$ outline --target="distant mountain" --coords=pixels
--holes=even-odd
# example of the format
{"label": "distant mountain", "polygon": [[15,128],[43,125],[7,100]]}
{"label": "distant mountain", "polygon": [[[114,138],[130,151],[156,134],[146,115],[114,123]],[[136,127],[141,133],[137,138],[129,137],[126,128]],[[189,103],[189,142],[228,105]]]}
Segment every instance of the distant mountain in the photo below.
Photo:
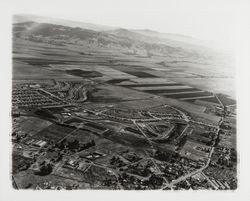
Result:
{"label": "distant mountain", "polygon": [[131,39],[138,40],[146,41],[152,43],[161,43],[172,46],[177,47],[182,47],[186,45],[186,48],[190,48],[189,44],[190,45],[202,46],[209,47],[215,47],[211,42],[207,42],[193,38],[192,37],[179,34],[167,33],[162,33],[155,31],[147,29],[127,29],[116,27],[107,26],[81,22],[61,19],[50,18],[33,15],[15,15],[13,18],[13,22],[17,24],[17,23],[28,22],[30,21],[40,23],[52,24],[65,26],[74,28],[78,27],[83,29],[87,29],[100,32],[104,32],[115,35],[121,37],[126,37]]}
{"label": "distant mountain", "polygon": [[28,21],[28,22],[19,23],[15,23],[13,27],[14,34],[15,33],[19,33],[19,35],[28,36],[36,36],[49,37],[53,38],[55,37],[60,38],[60,36],[63,38],[78,38],[82,40],[84,40],[90,38],[97,37],[98,33],[98,32],[91,30],[86,29],[82,29],[78,27],[73,27],[75,28],[65,26],[52,24],[44,23],[40,23]]}
{"label": "distant mountain", "polygon": [[120,29],[116,29],[107,31],[104,32],[106,33],[121,37],[133,39],[132,40],[144,41],[157,43],[158,42],[159,42],[158,38],[153,37],[149,36],[139,33],[137,33],[133,31],[127,29],[119,28]]}
{"label": "distant mountain", "polygon": [[208,58],[207,53],[211,51],[209,47],[205,49],[202,42],[191,37],[178,34],[174,34],[162,33],[146,29],[138,30],[132,30],[121,28],[102,26],[86,23],[40,17],[39,16],[19,15],[15,15],[13,19],[13,33],[14,37],[21,38],[27,40],[38,42],[48,43],[62,46],[63,45],[72,44],[84,46],[88,48],[108,48],[122,51],[126,53],[150,57],[155,55],[162,56],[177,57],[191,59]]}
{"label": "distant mountain", "polygon": [[72,27],[52,24],[46,23],[40,23],[29,21],[26,22],[16,23],[13,24],[13,32],[15,37],[21,38],[32,41],[39,42],[43,42],[60,45],[70,44],[85,45],[89,47],[100,47],[113,48],[128,52],[137,54],[150,55],[165,55],[167,54],[185,52],[180,48],[168,46],[164,44],[157,43],[157,39],[153,39],[152,37],[142,35],[142,34],[135,33],[125,29],[117,29],[110,31],[97,31],[76,27]]}
{"label": "distant mountain", "polygon": [[170,39],[184,42],[186,40],[198,40],[196,39],[195,39],[189,36],[179,34],[167,33],[163,33],[155,31],[148,29],[136,29],[132,30],[133,32],[138,33],[149,36],[153,37],[157,37],[165,39]]}
{"label": "distant mountain", "polygon": [[76,21],[60,19],[50,18],[33,15],[23,15],[19,14],[21,15],[14,15],[13,18],[13,22],[16,23],[20,23],[24,22],[31,21],[39,23],[46,23],[60,25],[71,27],[79,27],[84,29],[88,29],[92,30],[99,31],[109,30],[116,29],[115,27],[106,26],[102,25],[98,25]]}
{"label": "distant mountain", "polygon": [[152,37],[155,37],[161,39],[166,42],[166,40],[169,41],[169,40],[177,42],[180,42],[184,44],[189,45],[197,46],[209,48],[217,48],[217,44],[211,41],[206,41],[191,37],[191,36],[182,35],[182,34],[167,33],[163,33],[147,29],[134,29],[133,32],[141,34]]}

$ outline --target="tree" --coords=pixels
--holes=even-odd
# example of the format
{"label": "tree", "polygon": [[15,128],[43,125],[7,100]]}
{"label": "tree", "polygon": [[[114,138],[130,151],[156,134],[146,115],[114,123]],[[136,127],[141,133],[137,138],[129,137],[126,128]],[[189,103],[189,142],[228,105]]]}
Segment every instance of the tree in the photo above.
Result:
{"label": "tree", "polygon": [[43,176],[47,175],[51,173],[53,169],[52,165],[49,163],[45,164],[47,163],[45,163],[41,165],[40,170],[37,174],[41,176]]}

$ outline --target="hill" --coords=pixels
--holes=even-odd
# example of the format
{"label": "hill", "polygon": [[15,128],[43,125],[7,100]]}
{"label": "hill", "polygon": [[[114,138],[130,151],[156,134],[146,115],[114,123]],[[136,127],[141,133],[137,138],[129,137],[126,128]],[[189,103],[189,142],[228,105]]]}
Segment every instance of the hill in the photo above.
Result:
{"label": "hill", "polygon": [[137,53],[141,54],[141,53],[149,55],[164,55],[168,54],[181,52],[186,53],[182,48],[169,46],[152,37],[143,35],[144,34],[135,33],[125,29],[117,29],[110,31],[96,31],[82,28],[78,27],[72,27],[60,25],[45,23],[40,23],[32,21],[26,21],[28,22],[15,23],[13,26],[13,30],[14,36],[32,41],[38,42],[42,42],[62,45],[69,44],[86,45],[94,47],[102,47],[119,49],[125,51]]}

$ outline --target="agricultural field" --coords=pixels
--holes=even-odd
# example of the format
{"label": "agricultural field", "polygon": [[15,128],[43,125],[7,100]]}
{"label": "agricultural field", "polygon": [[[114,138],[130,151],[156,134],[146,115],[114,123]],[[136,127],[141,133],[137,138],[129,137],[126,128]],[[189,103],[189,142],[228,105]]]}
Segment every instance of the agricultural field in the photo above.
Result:
{"label": "agricultural field", "polygon": [[176,94],[164,95],[167,97],[180,99],[184,100],[189,99],[197,99],[205,97],[211,97],[212,95],[212,93],[208,92],[197,92],[195,93],[188,93],[180,94]]}
{"label": "agricultural field", "polygon": [[95,90],[92,94],[91,101],[94,103],[100,103],[98,102],[107,103],[111,103],[129,101],[138,100],[142,99],[146,99],[150,97],[150,95],[143,93],[138,93],[134,91],[129,90],[129,89],[118,86],[106,85],[100,85],[102,86],[97,86],[96,91],[95,93]]}
{"label": "agricultural field", "polygon": [[36,135],[32,136],[32,139],[36,139],[48,141],[56,142],[60,140],[66,136],[71,133],[76,129],[72,128],[66,126],[54,124],[53,124],[48,127],[38,132]]}
{"label": "agricultural field", "polygon": [[31,136],[35,135],[38,132],[46,128],[52,124],[51,122],[35,117],[18,117],[13,119],[14,123],[13,128],[13,132],[15,132],[15,130],[21,130],[28,135]]}
{"label": "agricultural field", "polygon": [[193,141],[187,141],[184,146],[180,152],[180,154],[183,158],[184,157],[197,161],[199,160],[204,161],[208,156],[210,149],[211,148],[207,146]]}
{"label": "agricultural field", "polygon": [[82,188],[89,188],[89,186],[87,183],[83,182],[77,182],[72,178],[59,177],[61,176],[59,175],[50,175],[42,177],[38,176],[39,175],[34,175],[32,171],[28,171],[28,175],[23,172],[21,172],[14,177],[15,179],[16,184],[24,189],[45,189],[49,187],[50,185],[50,188],[54,189],[58,188],[58,190],[62,189],[66,189],[71,186],[75,184],[79,185]]}

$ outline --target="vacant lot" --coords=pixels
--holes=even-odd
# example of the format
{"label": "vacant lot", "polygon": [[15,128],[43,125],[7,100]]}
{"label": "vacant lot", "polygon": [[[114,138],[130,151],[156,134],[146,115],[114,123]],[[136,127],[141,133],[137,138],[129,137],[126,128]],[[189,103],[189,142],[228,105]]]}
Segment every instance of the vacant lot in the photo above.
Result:
{"label": "vacant lot", "polygon": [[47,141],[52,141],[56,142],[58,141],[70,133],[75,130],[75,129],[60,125],[56,124],[53,124],[37,133],[37,134],[32,137],[36,139],[41,139]]}
{"label": "vacant lot", "polygon": [[184,146],[180,152],[180,155],[184,157],[189,158],[189,159],[198,161],[199,159],[203,160],[207,158],[209,154],[209,152],[207,152],[199,150],[199,146],[201,148],[205,148],[209,150],[211,148],[204,145],[191,141],[187,141]]}
{"label": "vacant lot", "polygon": [[26,133],[31,136],[44,129],[51,125],[52,123],[48,121],[35,117],[19,117],[21,118],[17,118],[19,126],[20,126],[20,130]]}
{"label": "vacant lot", "polygon": [[19,172],[23,168],[27,169],[24,167],[30,163],[32,163],[32,159],[27,158],[22,156],[18,154],[14,154],[13,152],[12,157],[12,173],[15,174]]}

